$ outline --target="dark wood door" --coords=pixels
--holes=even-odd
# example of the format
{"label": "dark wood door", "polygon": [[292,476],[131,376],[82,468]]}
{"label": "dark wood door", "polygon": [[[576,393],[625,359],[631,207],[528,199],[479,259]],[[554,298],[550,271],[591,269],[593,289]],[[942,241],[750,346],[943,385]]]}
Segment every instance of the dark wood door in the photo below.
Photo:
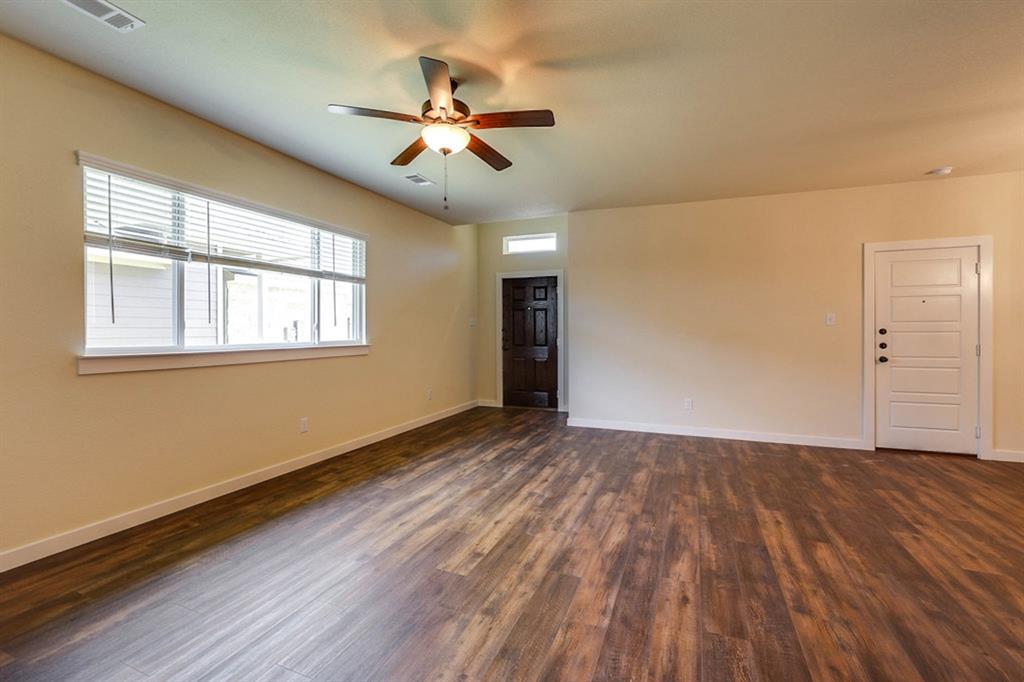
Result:
{"label": "dark wood door", "polygon": [[506,279],[502,280],[502,295],[503,401],[506,406],[557,408],[558,404],[558,346],[557,277],[537,277],[532,278]]}

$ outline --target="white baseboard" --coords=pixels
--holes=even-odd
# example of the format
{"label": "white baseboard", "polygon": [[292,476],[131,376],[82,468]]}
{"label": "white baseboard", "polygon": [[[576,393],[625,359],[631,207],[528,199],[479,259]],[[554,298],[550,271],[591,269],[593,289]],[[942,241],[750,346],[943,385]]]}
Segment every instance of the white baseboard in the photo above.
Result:
{"label": "white baseboard", "polygon": [[803,445],[862,450],[872,450],[859,438],[843,438],[808,435],[742,431],[694,426],[674,425],[568,417],[568,426],[643,432],[761,442]]}
{"label": "white baseboard", "polygon": [[474,400],[355,439],[276,464],[199,489],[14,548],[0,553],[0,572],[40,559],[204,502],[374,443],[476,407],[478,401]]}
{"label": "white baseboard", "polygon": [[995,449],[989,454],[982,457],[982,459],[993,461],[998,461],[1024,463],[1024,451],[1006,450]]}

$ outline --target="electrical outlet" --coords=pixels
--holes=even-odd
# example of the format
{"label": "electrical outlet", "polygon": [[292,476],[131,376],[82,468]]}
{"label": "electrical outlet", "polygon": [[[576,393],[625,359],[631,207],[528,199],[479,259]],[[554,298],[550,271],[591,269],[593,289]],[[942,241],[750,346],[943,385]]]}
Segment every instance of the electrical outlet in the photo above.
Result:
{"label": "electrical outlet", "polygon": [[471,317],[470,319],[469,317],[469,327],[474,328],[472,327],[476,327],[476,325],[477,321],[475,317]]}
{"label": "electrical outlet", "polygon": [[428,401],[432,401],[432,388],[428,388],[426,393],[426,397]]}
{"label": "electrical outlet", "polygon": [[309,430],[309,418],[305,416],[299,418],[299,433],[307,433]]}
{"label": "electrical outlet", "polygon": [[684,409],[687,410],[692,410],[693,408],[693,400],[690,398],[685,398],[684,401]]}

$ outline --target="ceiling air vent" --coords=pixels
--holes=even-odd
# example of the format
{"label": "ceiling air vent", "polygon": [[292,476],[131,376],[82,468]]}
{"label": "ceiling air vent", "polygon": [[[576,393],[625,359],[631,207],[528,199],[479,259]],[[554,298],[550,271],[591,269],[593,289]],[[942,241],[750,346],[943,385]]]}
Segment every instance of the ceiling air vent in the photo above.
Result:
{"label": "ceiling air vent", "polygon": [[404,176],[404,178],[417,185],[421,186],[432,185],[436,183],[423,176],[417,173],[418,174],[413,174]]}
{"label": "ceiling air vent", "polygon": [[116,6],[104,0],[64,0],[65,2],[93,18],[120,32],[128,32],[144,26],[145,22]]}

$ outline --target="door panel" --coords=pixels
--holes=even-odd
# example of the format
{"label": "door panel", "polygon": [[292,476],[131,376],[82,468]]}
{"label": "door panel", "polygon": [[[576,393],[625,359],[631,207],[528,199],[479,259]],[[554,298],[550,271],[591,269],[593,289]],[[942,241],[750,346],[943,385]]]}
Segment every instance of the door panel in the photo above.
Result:
{"label": "door panel", "polygon": [[511,312],[512,318],[511,325],[512,335],[511,342],[513,346],[523,346],[526,342],[525,336],[527,327],[526,322],[526,311],[521,309],[516,309]]}
{"label": "door panel", "polygon": [[547,318],[548,310],[545,308],[534,308],[533,313],[534,346],[548,346],[547,335]]}
{"label": "door panel", "polygon": [[890,390],[894,392],[907,393],[927,393],[957,395],[960,391],[960,370],[956,368],[932,368],[894,367],[890,369],[891,381]]}
{"label": "door panel", "polygon": [[922,358],[959,358],[962,344],[960,332],[945,332],[941,331],[927,332],[907,332],[891,331],[894,322],[890,320],[890,342],[889,357]]}
{"label": "door panel", "polygon": [[891,423],[892,427],[909,428],[920,428],[956,431],[959,427],[959,405],[893,402],[890,411]]}
{"label": "door panel", "polygon": [[[945,259],[932,257],[920,260],[911,258],[890,262],[892,287],[920,286],[957,285],[961,283],[961,263],[959,258],[949,258]],[[923,250],[903,252],[904,254],[923,253]],[[975,247],[965,247],[973,250]]]}
{"label": "door panel", "polygon": [[946,452],[977,453],[976,427],[978,404],[978,278],[975,267],[979,257],[976,246],[950,249],[930,249],[884,252],[876,253],[875,272],[876,446]]}
{"label": "door panel", "polygon": [[557,279],[553,277],[502,279],[502,338],[503,404],[509,406],[558,408],[557,388]]}
{"label": "door panel", "polygon": [[928,297],[908,296],[892,297],[892,321],[909,322],[932,322],[945,321],[956,322],[960,321],[961,305],[962,305],[960,296],[932,296]]}

